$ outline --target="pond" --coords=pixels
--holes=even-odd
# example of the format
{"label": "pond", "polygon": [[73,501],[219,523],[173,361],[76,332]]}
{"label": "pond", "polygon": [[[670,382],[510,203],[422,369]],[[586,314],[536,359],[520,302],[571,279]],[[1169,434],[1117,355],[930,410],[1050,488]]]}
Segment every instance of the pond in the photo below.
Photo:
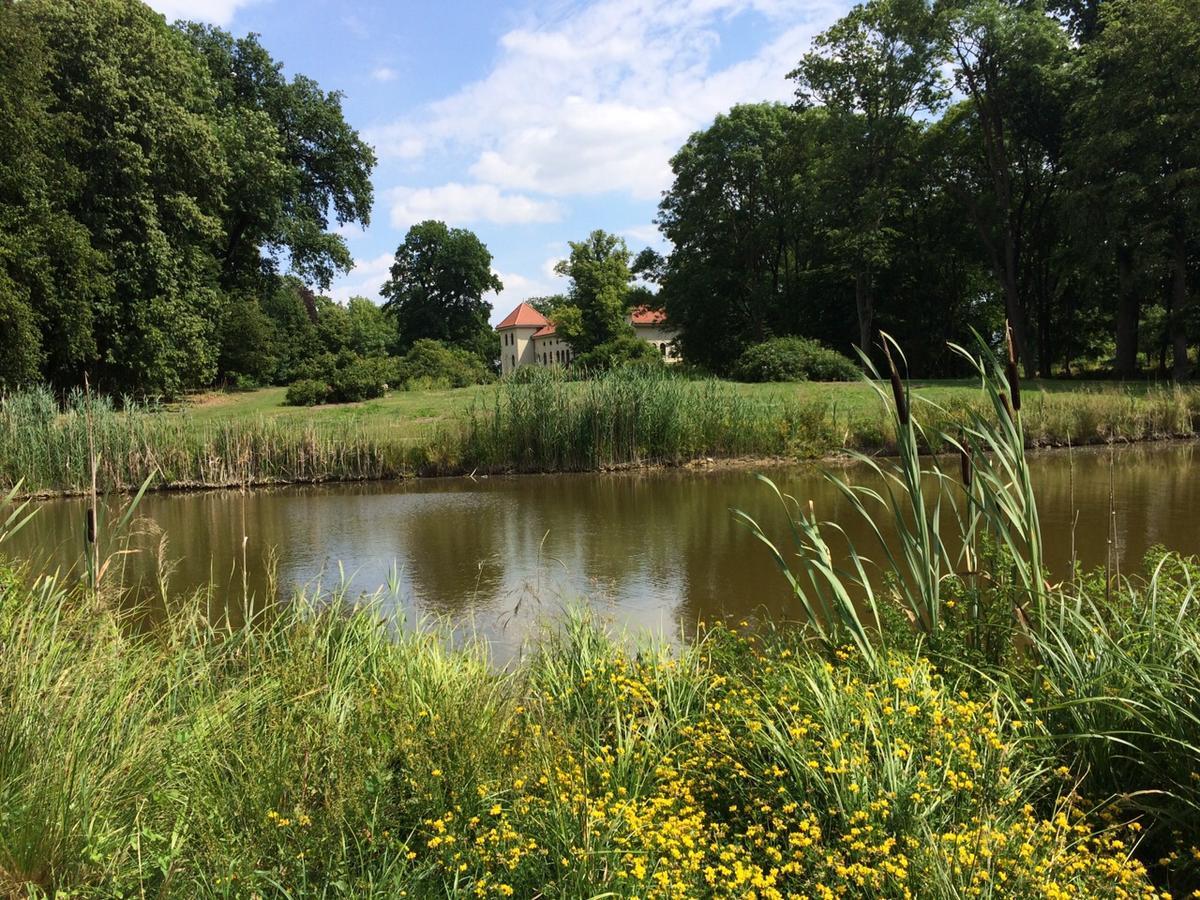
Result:
{"label": "pond", "polygon": [[[719,617],[787,619],[801,614],[765,549],[732,517],[731,508],[743,508],[783,540],[784,523],[777,503],[753,476],[758,469],[740,467],[481,479],[432,479],[401,482],[147,495],[139,508],[142,552],[123,558],[127,578],[150,582],[157,564],[154,548],[164,538],[173,595],[214,581],[219,587],[211,602],[238,607],[245,592],[258,598],[302,584],[327,591],[340,584],[354,597],[392,583],[380,603],[404,625],[446,616],[459,632],[489,639],[498,658],[508,657],[530,632],[571,604],[586,604],[623,626],[671,635]],[[1057,576],[1069,571],[1073,557],[1085,567],[1103,566],[1109,557],[1123,572],[1136,571],[1146,551],[1157,543],[1187,553],[1200,553],[1200,480],[1192,475],[1196,445],[1186,443],[1041,453],[1034,457],[1033,469],[1050,566]],[[38,515],[7,549],[10,554],[68,568],[80,560],[85,506],[80,498],[41,501]],[[784,491],[814,504],[818,515],[843,525],[869,556],[879,555],[845,501],[816,466],[765,469]],[[836,469],[854,479],[867,477],[861,466]]]}

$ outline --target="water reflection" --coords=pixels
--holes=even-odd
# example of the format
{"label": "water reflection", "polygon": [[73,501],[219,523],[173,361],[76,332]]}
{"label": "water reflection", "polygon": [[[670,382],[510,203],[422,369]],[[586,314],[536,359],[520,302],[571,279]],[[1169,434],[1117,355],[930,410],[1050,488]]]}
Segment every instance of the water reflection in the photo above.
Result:
{"label": "water reflection", "polygon": [[[730,507],[743,508],[783,539],[779,510],[749,469],[425,481],[147,496],[140,511],[167,535],[178,590],[216,582],[218,603],[241,599],[243,586],[260,598],[270,589],[266,558],[277,555],[279,585],[331,585],[345,579],[352,594],[374,591],[397,571],[398,593],[388,601],[406,624],[442,614],[493,641],[501,657],[517,647],[536,622],[568,603],[584,602],[633,627],[671,634],[702,619],[759,615],[783,618],[799,614],[765,552],[731,516]],[[1085,567],[1103,565],[1108,554],[1111,492],[1113,559],[1125,572],[1137,567],[1149,546],[1159,543],[1191,554],[1200,551],[1200,488],[1192,476],[1193,444],[1046,453],[1036,458],[1034,471],[1050,565],[1060,576],[1068,570],[1074,554]],[[10,551],[69,567],[79,556],[84,505],[79,499],[42,502],[38,515]],[[812,466],[769,471],[784,490],[815,505],[819,515],[843,525],[855,541],[869,541],[865,526],[850,515],[846,501]],[[148,552],[128,561],[132,575],[148,578],[154,567]],[[862,469],[849,468],[850,478],[866,478]]]}

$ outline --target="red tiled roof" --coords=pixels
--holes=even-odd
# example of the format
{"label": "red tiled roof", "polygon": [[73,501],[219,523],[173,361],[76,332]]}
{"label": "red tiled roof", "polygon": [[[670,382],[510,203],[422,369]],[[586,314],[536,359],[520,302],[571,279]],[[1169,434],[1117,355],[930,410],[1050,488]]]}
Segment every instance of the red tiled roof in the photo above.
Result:
{"label": "red tiled roof", "polygon": [[543,327],[549,325],[548,320],[534,308],[526,302],[522,302],[497,326],[497,330],[515,327]]}
{"label": "red tiled roof", "polygon": [[633,325],[658,325],[666,322],[666,315],[664,311],[651,309],[644,306],[635,308],[631,312],[631,321]]}
{"label": "red tiled roof", "polygon": [[543,337],[555,335],[556,333],[556,326],[552,323],[544,326],[534,333],[531,337],[535,339]]}

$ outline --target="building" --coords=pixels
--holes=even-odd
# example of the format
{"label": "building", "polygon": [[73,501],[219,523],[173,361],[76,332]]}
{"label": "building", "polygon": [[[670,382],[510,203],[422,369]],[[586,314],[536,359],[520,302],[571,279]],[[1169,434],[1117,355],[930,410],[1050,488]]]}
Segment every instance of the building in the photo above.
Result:
{"label": "building", "polygon": [[[571,362],[573,353],[568,343],[557,334],[555,325],[528,303],[522,302],[495,327],[501,338],[501,373],[505,375],[526,365],[561,366]],[[679,358],[676,342],[677,333],[667,325],[663,311],[639,307],[629,313],[628,320],[638,336],[654,346],[668,362],[677,362]]]}

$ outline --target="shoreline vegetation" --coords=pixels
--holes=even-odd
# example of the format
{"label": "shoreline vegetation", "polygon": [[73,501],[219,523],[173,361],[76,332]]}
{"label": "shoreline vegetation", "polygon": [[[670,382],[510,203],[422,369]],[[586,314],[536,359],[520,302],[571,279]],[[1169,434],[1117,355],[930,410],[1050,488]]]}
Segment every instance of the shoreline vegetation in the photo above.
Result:
{"label": "shoreline vegetation", "polygon": [[[864,384],[746,385],[712,379],[687,379],[667,373],[618,371],[580,382],[552,372],[472,390],[422,392],[349,411],[337,407],[284,414],[269,406],[238,414],[239,397],[212,409],[157,407],[74,392],[63,405],[46,390],[27,390],[0,398],[0,490],[20,486],[27,497],[85,493],[91,490],[90,445],[95,448],[100,491],[135,491],[150,478],[152,489],[202,489],[440,476],[580,472],[752,459],[806,461],[857,452],[889,456],[898,452],[896,433],[883,408]],[[1174,386],[1048,385],[1026,386],[1024,419],[1027,444],[1030,448],[1189,438],[1200,432],[1200,389]],[[983,391],[964,382],[933,383],[918,386],[913,393],[929,422],[929,434],[952,431],[963,418],[983,408]],[[946,449],[936,436],[926,449]]]}
{"label": "shoreline vegetation", "polygon": [[[290,595],[286,602],[261,604],[211,588],[191,597],[172,594],[164,566],[157,624],[147,631],[102,559],[82,581],[63,574],[35,576],[37,560],[0,565],[0,852],[0,894],[7,896],[355,897],[906,897],[1181,898],[1200,888],[1200,625],[1194,612],[1200,562],[1158,551],[1133,578],[1082,572],[1053,586],[1043,578],[1041,526],[1028,474],[1023,423],[1028,398],[986,356],[979,361],[988,408],[973,412],[947,440],[961,457],[950,472],[919,450],[929,427],[894,369],[878,388],[899,443],[896,459],[877,461],[885,492],[836,480],[858,515],[895,517],[896,537],[879,548],[850,546],[848,560],[835,564],[825,537],[839,528],[774,488],[796,544],[786,555],[743,515],[792,586],[804,626],[703,623],[679,647],[605,631],[584,609],[569,611],[507,669],[495,668],[478,642],[454,647],[444,630],[399,631],[383,615],[386,597]],[[30,508],[17,502],[0,520],[0,547]],[[860,552],[881,560],[883,578],[868,578]]]}

